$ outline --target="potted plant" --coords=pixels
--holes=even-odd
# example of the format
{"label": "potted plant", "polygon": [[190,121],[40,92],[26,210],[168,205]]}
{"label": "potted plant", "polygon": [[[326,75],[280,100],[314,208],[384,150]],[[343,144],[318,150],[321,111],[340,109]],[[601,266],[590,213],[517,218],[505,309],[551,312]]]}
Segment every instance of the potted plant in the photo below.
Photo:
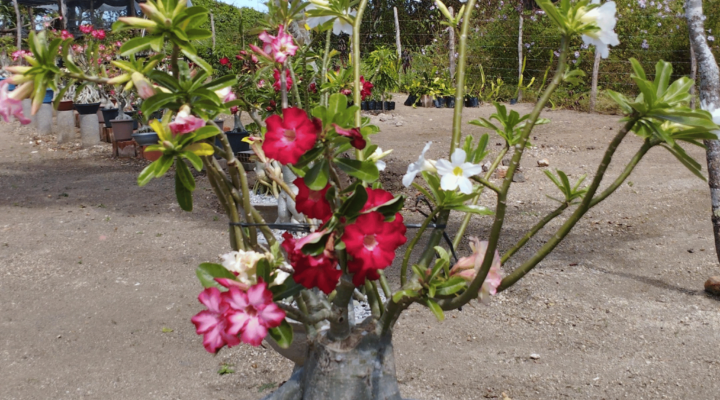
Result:
{"label": "potted plant", "polygon": [[75,96],[77,86],[73,84],[68,86],[63,93],[62,97],[58,103],[57,107],[57,111],[70,111],[74,109],[74,104],[73,100]]}
{"label": "potted plant", "polygon": [[98,86],[94,83],[88,82],[79,87],[74,97],[74,107],[78,112],[81,115],[97,114],[102,100]]}
{"label": "potted plant", "polygon": [[[117,96],[118,104],[118,113],[115,119],[109,120],[113,131],[113,142],[131,140],[134,129],[134,126],[137,122],[124,110],[127,103],[127,92],[122,92]],[[106,124],[107,122],[107,116],[106,118]]]}

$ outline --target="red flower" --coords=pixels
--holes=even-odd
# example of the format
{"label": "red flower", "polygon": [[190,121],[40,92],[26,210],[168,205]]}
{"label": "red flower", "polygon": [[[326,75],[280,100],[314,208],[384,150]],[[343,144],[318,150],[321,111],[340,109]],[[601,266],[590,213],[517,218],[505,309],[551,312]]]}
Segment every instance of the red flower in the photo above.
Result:
{"label": "red flower", "polygon": [[340,92],[340,94],[342,94],[346,96],[348,96],[352,94],[352,90],[348,89],[342,89]]}
{"label": "red flower", "polygon": [[226,65],[230,64],[230,62],[229,58],[225,57],[224,57],[220,59],[219,62],[222,65]]}
{"label": "red flower", "polygon": [[268,329],[278,327],[285,318],[286,313],[274,303],[272,294],[267,288],[267,284],[261,280],[257,284],[252,286],[245,292],[234,286],[229,288],[225,295],[227,303],[234,312],[227,317],[228,324],[227,333],[234,336],[240,333],[242,342],[255,346],[259,346],[268,333]]}
{"label": "red flower", "polygon": [[348,271],[354,274],[353,279],[355,286],[362,286],[366,279],[374,280],[379,278],[377,270],[386,268],[392,263],[397,248],[406,242],[405,231],[402,215],[397,213],[394,221],[385,223],[384,216],[380,213],[375,211],[360,215],[353,224],[346,226],[342,239],[345,243],[348,254],[352,256],[353,260],[348,262]]}
{"label": "red flower", "polygon": [[267,132],[262,146],[263,150],[267,156],[276,160],[283,164],[295,164],[305,152],[313,148],[317,139],[317,135],[320,131],[321,127],[321,122],[317,119],[309,119],[305,111],[297,107],[282,109],[283,116],[282,118],[278,115],[272,115],[266,119]]}
{"label": "red flower", "polygon": [[96,39],[100,40],[104,40],[106,38],[106,34],[104,30],[100,29],[101,30],[95,30],[91,31],[91,35]]}
{"label": "red flower", "polygon": [[211,353],[215,353],[226,344],[230,347],[237,345],[240,341],[236,335],[229,334],[226,330],[228,326],[228,316],[234,312],[225,300],[225,296],[220,292],[218,288],[212,287],[206,289],[198,295],[198,300],[208,308],[195,315],[191,320],[196,327],[196,334],[203,334],[203,344],[206,350]]}
{"label": "red flower", "polygon": [[84,24],[86,25],[81,25],[79,28],[82,33],[87,34],[91,33],[94,29],[92,25]]}
{"label": "red flower", "polygon": [[299,189],[296,199],[296,209],[307,216],[307,217],[319,219],[325,221],[331,217],[332,213],[330,205],[325,196],[330,186],[329,184],[323,189],[319,191],[309,189],[304,182],[304,178],[298,178],[293,182]]}
{"label": "red flower", "polygon": [[357,149],[361,150],[365,148],[366,142],[358,128],[353,128],[346,130],[342,128],[336,124],[333,124],[336,132],[340,135],[347,137],[351,139],[351,145]]}
{"label": "red flower", "polygon": [[313,82],[309,85],[308,90],[309,92],[314,94],[317,93],[317,86],[315,82]]}
{"label": "red flower", "polygon": [[266,109],[268,111],[274,111],[276,108],[276,102],[274,100],[270,100],[269,105]]}
{"label": "red flower", "polygon": [[296,282],[309,289],[317,287],[326,294],[330,294],[336,287],[342,274],[341,270],[337,269],[337,262],[332,251],[326,249],[322,255],[316,257],[308,256],[302,253],[302,246],[319,234],[322,236],[323,232],[317,232],[297,241],[292,235],[286,232],[283,235],[284,240],[282,246],[288,254],[288,260],[295,270],[293,278]]}
{"label": "red flower", "polygon": [[[275,82],[273,83],[273,87],[276,92],[278,92],[281,90],[280,81],[280,71],[276,68],[273,73],[273,78],[274,76]],[[293,84],[293,81],[289,73],[287,71],[285,72],[286,76],[286,88],[288,92],[290,91]]]}
{"label": "red flower", "polygon": [[361,211],[362,212],[368,211],[368,210],[382,205],[393,199],[394,197],[392,194],[382,189],[374,189],[368,188],[366,190],[368,197],[365,205]]}
{"label": "red flower", "polygon": [[362,100],[364,100],[369,96],[372,94],[372,90],[374,86],[371,82],[367,81],[367,83],[362,75],[360,78],[361,88],[361,94]]}

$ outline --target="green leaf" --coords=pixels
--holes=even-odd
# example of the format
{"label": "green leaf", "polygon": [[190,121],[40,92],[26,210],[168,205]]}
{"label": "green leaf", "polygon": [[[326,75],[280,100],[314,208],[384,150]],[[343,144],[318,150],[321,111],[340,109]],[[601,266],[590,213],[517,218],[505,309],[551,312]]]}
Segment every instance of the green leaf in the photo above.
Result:
{"label": "green leaf", "polygon": [[280,348],[286,349],[290,346],[293,340],[293,330],[291,326],[284,318],[279,327],[269,329],[269,336],[277,343]]}
{"label": "green leaf", "polygon": [[661,98],[664,94],[668,86],[672,73],[673,69],[671,64],[667,62],[663,61],[659,61],[656,65],[656,73],[654,83],[655,88],[656,86],[656,94],[657,98]]}
{"label": "green leaf", "polygon": [[[175,189],[177,201],[181,208],[185,211],[192,211],[193,207],[192,196],[192,191],[188,190],[180,179],[180,174],[176,172],[175,177]],[[187,168],[187,166],[184,167]]]}
{"label": "green leaf", "polygon": [[203,88],[212,91],[220,90],[229,86],[233,86],[237,84],[237,80],[234,75],[226,75],[214,80],[203,86]]}
{"label": "green leaf", "polygon": [[204,288],[216,287],[224,291],[227,289],[215,281],[215,278],[224,278],[232,280],[237,280],[236,276],[222,265],[213,263],[201,263],[196,270],[196,274]]}
{"label": "green leaf", "polygon": [[336,158],[335,161],[340,169],[349,175],[359,179],[365,182],[373,182],[379,178],[379,171],[373,162],[369,161],[362,161],[346,158]]}
{"label": "green leaf", "polygon": [[213,69],[203,58],[198,56],[196,53],[186,46],[180,46],[184,55],[193,62],[198,65],[209,74],[212,74]]}
{"label": "green leaf", "polygon": [[386,218],[394,216],[397,213],[401,211],[404,205],[405,197],[406,196],[403,195],[396,197],[380,206],[376,207],[376,211],[381,212],[379,213],[383,214]]}
{"label": "green leaf", "polygon": [[417,291],[413,290],[405,289],[407,290],[401,290],[393,294],[392,299],[393,302],[398,303],[403,299],[406,298],[415,298],[419,295]]}
{"label": "green leaf", "polygon": [[138,185],[140,187],[144,186],[151,181],[154,176],[155,178],[155,173],[157,169],[160,164],[159,161],[161,160],[156,160],[142,170],[137,179]]}
{"label": "green leaf", "polygon": [[170,168],[173,165],[174,157],[169,155],[163,155],[156,161],[158,164],[155,175],[156,177],[160,177],[164,175]]}
{"label": "green leaf", "polygon": [[439,321],[441,322],[445,319],[444,314],[442,310],[438,304],[433,300],[431,299],[427,299],[425,303],[428,307],[433,313],[438,320]]}
{"label": "green leaf", "polygon": [[647,80],[647,78],[643,68],[638,60],[634,58],[630,58],[629,60],[631,64],[635,74],[637,77],[643,80]]}
{"label": "green leaf", "polygon": [[314,147],[314,148],[304,153],[300,158],[294,165],[297,168],[303,168],[313,161],[323,153],[323,147]]}
{"label": "green leaf", "polygon": [[146,36],[144,37],[137,37],[130,39],[123,43],[120,49],[120,56],[127,56],[139,53],[151,47],[151,45],[157,45],[158,39],[162,45],[163,36]]}
{"label": "green leaf", "polygon": [[694,174],[705,182],[706,178],[701,174],[701,165],[696,161],[689,156],[679,145],[672,146],[672,147],[666,144],[662,144],[662,147],[666,148],[673,155],[685,166]]}
{"label": "green leaf", "polygon": [[[278,301],[292,297],[297,294],[301,292],[305,288],[301,285],[296,283],[292,280],[292,277],[288,277],[285,282],[282,286],[274,286],[269,289],[273,292],[273,301]],[[276,292],[274,291],[279,289],[280,291]]]}
{"label": "green leaf", "polygon": [[176,163],[175,161],[176,171],[176,175],[185,188],[192,192],[195,190],[195,181],[190,170],[181,157],[176,157]]}
{"label": "green leaf", "polygon": [[358,214],[366,204],[368,197],[367,192],[365,188],[361,186],[357,186],[355,191],[352,196],[345,200],[345,201],[340,208],[339,214],[346,217],[351,218]]}
{"label": "green leaf", "polygon": [[219,128],[214,125],[207,125],[195,131],[194,141],[199,141],[207,139],[215,136],[221,132]]}
{"label": "green leaf", "polygon": [[455,276],[444,282],[437,285],[436,294],[438,296],[449,296],[454,294],[462,290],[467,287],[467,283],[462,277]]}
{"label": "green leaf", "polygon": [[142,111],[144,115],[149,115],[158,110],[165,105],[175,100],[178,95],[174,93],[167,93],[159,92],[144,101],[141,106]]}
{"label": "green leaf", "polygon": [[203,167],[203,163],[202,161],[198,156],[191,152],[187,151],[183,151],[180,155],[190,161],[193,166],[197,171],[201,171]]}
{"label": "green leaf", "polygon": [[347,97],[342,94],[336,93],[331,95],[328,102],[328,106],[326,116],[329,121],[330,117],[334,117],[335,115],[343,112],[347,107]]}
{"label": "green leaf", "polygon": [[327,185],[329,176],[329,167],[325,159],[318,159],[315,163],[311,169],[307,172],[303,180],[310,190],[314,190],[316,191],[324,189]]}

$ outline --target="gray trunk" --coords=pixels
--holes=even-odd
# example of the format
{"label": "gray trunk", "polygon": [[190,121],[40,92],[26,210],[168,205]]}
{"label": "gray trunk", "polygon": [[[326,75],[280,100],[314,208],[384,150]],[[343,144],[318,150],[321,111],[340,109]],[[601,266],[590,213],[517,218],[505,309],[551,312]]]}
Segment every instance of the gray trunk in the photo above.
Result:
{"label": "gray trunk", "polygon": [[290,379],[277,390],[262,400],[402,400],[400,395],[396,377],[392,339],[390,335],[381,337],[376,334],[374,323],[369,321],[362,325],[355,327],[348,338],[339,342],[330,341],[323,332],[309,344],[307,359],[302,367],[296,366]]}
{"label": "gray trunk", "polygon": [[[700,96],[701,102],[705,108],[720,108],[720,70],[708,44],[705,34],[704,23],[705,17],[702,10],[702,0],[686,0],[686,14],[691,43],[697,60],[698,70],[700,74]],[[707,148],[706,152],[708,168],[708,181],[710,189],[712,208],[712,219],[716,251],[719,261],[720,259],[720,140],[706,140],[704,142]]]}

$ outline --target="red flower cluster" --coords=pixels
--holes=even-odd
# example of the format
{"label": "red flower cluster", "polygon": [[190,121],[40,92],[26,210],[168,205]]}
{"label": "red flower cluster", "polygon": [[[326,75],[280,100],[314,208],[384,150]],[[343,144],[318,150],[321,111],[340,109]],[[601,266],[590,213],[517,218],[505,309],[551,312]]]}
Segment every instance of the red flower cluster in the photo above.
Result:
{"label": "red flower cluster", "polygon": [[372,94],[372,90],[374,86],[371,82],[367,81],[365,81],[364,76],[360,76],[361,90],[361,96],[362,100],[364,100]]}
{"label": "red flower cluster", "polygon": [[230,64],[230,61],[228,57],[224,57],[219,60],[219,63],[224,66]]}
{"label": "red flower cluster", "polygon": [[212,287],[206,289],[198,295],[198,300],[208,308],[196,314],[191,320],[196,327],[196,332],[203,335],[203,345],[208,352],[214,353],[225,345],[231,347],[243,342],[257,347],[267,335],[269,329],[279,326],[285,318],[285,312],[272,301],[272,294],[267,288],[267,284],[261,281],[244,292],[235,286],[230,286],[227,292],[220,292],[218,288]]}
{"label": "red flower cluster", "polygon": [[[281,81],[280,83],[281,78],[281,74],[279,70],[275,69],[273,73],[273,75],[275,82],[273,83],[273,87],[276,92],[279,92],[281,89]],[[286,89],[288,92],[292,89],[293,81],[289,73],[286,70]]]}
{"label": "red flower cluster", "polygon": [[282,246],[288,255],[288,260],[294,269],[293,279],[298,283],[307,288],[312,288],[317,287],[326,294],[330,294],[335,288],[343,272],[337,268],[337,261],[334,254],[333,247],[333,240],[329,240],[325,250],[321,255],[313,257],[303,254],[301,250],[305,244],[323,234],[325,232],[316,232],[296,241],[292,235],[286,232],[283,235],[284,240]]}
{"label": "red flower cluster", "polygon": [[323,189],[319,191],[309,189],[304,182],[304,178],[298,178],[293,182],[298,188],[298,193],[296,197],[296,209],[308,217],[327,221],[332,215],[330,204],[325,196],[330,186],[329,184]]}
{"label": "red flower cluster", "polygon": [[274,114],[266,119],[267,132],[262,147],[263,150],[267,156],[276,160],[282,164],[295,164],[305,152],[313,148],[317,140],[317,136],[321,129],[321,121],[315,118],[310,119],[304,110],[296,107],[282,109],[283,117]]}
{"label": "red flower cluster", "polygon": [[104,30],[100,29],[101,30],[93,30],[91,33],[91,34],[95,39],[99,40],[103,40],[106,38],[106,34]]}
{"label": "red flower cluster", "polygon": [[94,29],[92,25],[84,24],[86,25],[81,25],[79,28],[82,33],[86,34],[90,34]]}
{"label": "red flower cluster", "polygon": [[[348,262],[348,271],[354,274],[353,283],[357,286],[363,285],[366,278],[372,280],[379,279],[378,270],[387,268],[393,261],[396,249],[406,242],[405,234],[406,230],[401,213],[396,213],[394,221],[386,221],[384,216],[380,212],[373,211],[361,215],[351,224],[346,226],[342,239],[346,246],[348,254],[354,258]],[[368,199],[363,210],[368,210],[383,204],[394,198],[391,194],[381,189],[368,189]]]}
{"label": "red flower cluster", "polygon": [[70,32],[66,30],[62,30],[60,34],[61,38],[64,40],[68,39],[72,39],[74,37]]}
{"label": "red flower cluster", "polygon": [[317,93],[317,84],[314,82],[313,82],[309,85],[308,90],[309,92],[314,94]]}

